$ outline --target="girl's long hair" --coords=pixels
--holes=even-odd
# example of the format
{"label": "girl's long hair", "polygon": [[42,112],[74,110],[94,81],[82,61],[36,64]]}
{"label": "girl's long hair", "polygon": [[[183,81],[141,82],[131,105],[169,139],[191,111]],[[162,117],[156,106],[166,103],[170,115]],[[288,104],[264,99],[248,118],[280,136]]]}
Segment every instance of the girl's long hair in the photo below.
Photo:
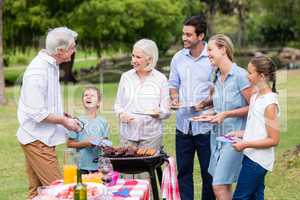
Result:
{"label": "girl's long hair", "polygon": [[250,62],[255,68],[257,73],[262,74],[266,77],[267,81],[268,82],[272,82],[272,86],[271,87],[273,92],[277,93],[276,86],[276,66],[271,58],[265,55],[261,54],[260,55],[254,56],[250,61]]}

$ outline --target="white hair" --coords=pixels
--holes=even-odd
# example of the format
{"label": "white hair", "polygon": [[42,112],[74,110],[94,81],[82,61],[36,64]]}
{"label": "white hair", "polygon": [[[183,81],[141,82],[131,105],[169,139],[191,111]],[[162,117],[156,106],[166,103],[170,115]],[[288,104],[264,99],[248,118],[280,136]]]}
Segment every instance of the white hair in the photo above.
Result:
{"label": "white hair", "polygon": [[158,48],[155,42],[149,39],[141,39],[134,44],[133,48],[138,48],[142,50],[145,55],[145,56],[150,57],[152,58],[152,62],[146,67],[149,67],[150,69],[154,69],[157,63],[159,55],[158,50]]}
{"label": "white hair", "polygon": [[46,50],[50,55],[56,54],[59,49],[67,49],[71,44],[77,37],[78,35],[79,34],[74,31],[66,27],[58,27],[48,31],[46,38]]}

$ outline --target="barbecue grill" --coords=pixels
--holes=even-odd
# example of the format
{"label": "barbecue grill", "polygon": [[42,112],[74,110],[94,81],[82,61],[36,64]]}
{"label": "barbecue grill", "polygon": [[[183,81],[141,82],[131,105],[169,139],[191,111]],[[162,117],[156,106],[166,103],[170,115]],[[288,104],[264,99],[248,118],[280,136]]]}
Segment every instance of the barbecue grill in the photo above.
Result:
{"label": "barbecue grill", "polygon": [[126,157],[118,157],[108,156],[104,155],[103,157],[109,158],[111,161],[114,170],[122,173],[131,174],[138,174],[144,172],[149,172],[151,184],[153,195],[154,200],[159,200],[158,189],[157,184],[156,173],[160,184],[161,186],[162,176],[162,172],[161,165],[166,161],[167,161],[168,156],[163,150],[159,150],[155,155],[151,156]]}

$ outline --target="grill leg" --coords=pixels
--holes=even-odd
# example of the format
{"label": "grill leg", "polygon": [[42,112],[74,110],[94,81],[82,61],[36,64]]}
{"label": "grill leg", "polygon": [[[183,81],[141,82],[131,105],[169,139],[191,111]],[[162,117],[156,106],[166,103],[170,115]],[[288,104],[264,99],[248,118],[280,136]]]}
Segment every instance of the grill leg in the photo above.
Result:
{"label": "grill leg", "polygon": [[155,200],[159,200],[159,196],[158,191],[156,177],[155,172],[155,168],[154,170],[153,168],[149,170],[150,177],[152,190],[153,195],[153,199]]}
{"label": "grill leg", "polygon": [[156,171],[160,186],[161,188],[162,178],[162,170],[161,166],[160,166],[156,168]]}

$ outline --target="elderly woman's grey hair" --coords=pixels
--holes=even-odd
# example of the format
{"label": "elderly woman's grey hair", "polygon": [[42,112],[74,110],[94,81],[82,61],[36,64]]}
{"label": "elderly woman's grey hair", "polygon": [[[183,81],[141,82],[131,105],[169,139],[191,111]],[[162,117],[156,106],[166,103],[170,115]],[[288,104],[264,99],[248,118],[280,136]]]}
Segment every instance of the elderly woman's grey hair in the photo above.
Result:
{"label": "elderly woman's grey hair", "polygon": [[69,48],[73,41],[74,42],[75,41],[78,35],[76,32],[66,27],[58,27],[48,31],[46,39],[46,43],[45,47],[47,52],[52,55],[57,53],[59,49],[65,49]]}
{"label": "elderly woman's grey hair", "polygon": [[134,44],[133,48],[138,48],[142,50],[145,55],[146,56],[152,58],[152,62],[147,66],[148,68],[153,69],[155,68],[158,60],[159,55],[158,50],[158,48],[155,42],[149,39],[141,39]]}

